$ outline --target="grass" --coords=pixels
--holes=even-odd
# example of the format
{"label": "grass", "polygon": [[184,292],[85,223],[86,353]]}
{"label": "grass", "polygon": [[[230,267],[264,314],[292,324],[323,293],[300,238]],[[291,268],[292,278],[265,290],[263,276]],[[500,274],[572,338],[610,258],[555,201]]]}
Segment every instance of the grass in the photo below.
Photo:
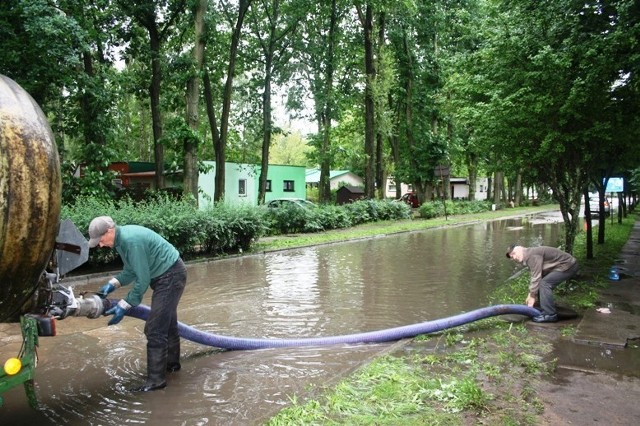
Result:
{"label": "grass", "polygon": [[447,226],[457,226],[482,221],[495,220],[511,216],[522,216],[557,209],[557,206],[547,205],[546,206],[524,207],[455,216],[450,216],[446,218],[424,219],[416,218],[412,220],[394,221],[384,221],[369,223],[345,229],[341,229],[315,233],[283,235],[274,237],[262,238],[252,245],[251,252],[257,252],[278,250],[350,240],[364,238],[369,238],[405,232],[411,232]]}
{"label": "grass", "polygon": [[[555,360],[548,358],[552,348],[547,335],[530,331],[522,324],[515,325],[496,318],[490,318],[461,327],[426,336],[418,336],[402,349],[374,360],[334,386],[324,389],[320,396],[290,396],[291,404],[267,422],[269,426],[292,425],[462,425],[470,424],[535,425],[544,410],[544,404],[536,391],[539,381],[555,369]],[[585,259],[585,234],[581,232],[576,241],[574,253],[586,273],[559,288],[558,296],[578,311],[594,306],[599,290],[607,286],[607,272],[619,254],[635,223],[635,217],[631,215],[621,223],[607,226],[605,245],[594,244],[594,259]],[[548,210],[548,206],[486,213],[439,220],[416,220],[403,223],[370,224],[354,229],[297,237],[284,237],[267,241],[260,246],[262,250],[278,249],[404,232],[501,218],[506,216],[528,214]],[[494,303],[521,303],[528,285],[528,273],[506,283],[489,298]],[[575,330],[565,326],[558,334],[563,338],[569,338]]]}

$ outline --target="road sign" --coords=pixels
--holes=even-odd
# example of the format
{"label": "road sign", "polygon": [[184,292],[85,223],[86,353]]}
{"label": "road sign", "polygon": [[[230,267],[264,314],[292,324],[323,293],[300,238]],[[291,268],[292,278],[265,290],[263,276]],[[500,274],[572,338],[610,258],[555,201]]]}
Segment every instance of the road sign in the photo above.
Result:
{"label": "road sign", "polygon": [[623,178],[619,177],[611,177],[608,181],[605,192],[611,193],[614,192],[623,192]]}

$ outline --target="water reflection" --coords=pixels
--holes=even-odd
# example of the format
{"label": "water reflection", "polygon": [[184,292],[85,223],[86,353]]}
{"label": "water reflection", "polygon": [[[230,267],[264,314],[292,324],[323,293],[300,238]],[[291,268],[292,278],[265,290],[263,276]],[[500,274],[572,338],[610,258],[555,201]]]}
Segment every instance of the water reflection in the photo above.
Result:
{"label": "water reflection", "polygon": [[[525,245],[559,245],[563,234],[557,215],[529,220],[513,219],[419,232],[189,265],[188,270],[189,281],[179,308],[180,321],[206,331],[240,337],[287,338],[329,336],[384,329],[443,317],[486,306],[488,293],[520,268],[504,258],[505,247],[515,242]],[[306,392],[311,387],[324,385],[356,368],[371,357],[388,349],[391,344],[293,348],[224,352],[189,342],[183,342],[183,370],[170,376],[166,390],[134,396],[125,390],[143,381],[145,374],[145,342],[142,322],[130,318],[113,327],[106,327],[106,319],[69,318],[58,323],[59,336],[41,340],[40,359],[36,380],[37,392],[43,408],[37,412],[29,409],[21,387],[6,393],[2,412],[3,424],[88,424],[119,425],[125,423],[176,425],[188,424],[231,425],[259,424],[289,402],[289,395]],[[19,350],[19,342],[9,336],[19,334],[15,326],[2,324],[0,330],[0,346],[4,360]],[[113,297],[123,297],[124,289],[118,289]]]}

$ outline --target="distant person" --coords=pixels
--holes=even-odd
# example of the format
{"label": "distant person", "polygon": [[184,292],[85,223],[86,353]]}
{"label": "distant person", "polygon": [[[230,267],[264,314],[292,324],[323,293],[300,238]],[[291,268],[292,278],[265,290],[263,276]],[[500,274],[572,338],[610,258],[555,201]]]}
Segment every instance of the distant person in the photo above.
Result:
{"label": "distant person", "polygon": [[527,248],[514,244],[509,247],[506,253],[506,257],[523,264],[530,269],[530,278],[529,293],[524,304],[532,308],[539,298],[541,315],[531,318],[535,322],[539,323],[548,322],[554,322],[558,320],[553,294],[555,287],[564,281],[571,279],[577,274],[579,266],[575,258],[569,254],[557,248],[545,246]]}
{"label": "distant person", "polygon": [[112,278],[99,290],[98,295],[103,299],[117,288],[135,282],[128,294],[104,314],[113,316],[108,325],[118,324],[131,307],[139,305],[149,286],[153,291],[150,312],[144,328],[147,341],[147,380],[142,386],[130,390],[136,392],[146,392],[166,387],[165,375],[167,371],[172,372],[180,370],[180,338],[178,332],[177,307],[185,286],[187,277],[186,268],[176,248],[157,233],[145,227],[134,225],[117,226],[109,215],[93,218],[89,226],[89,247],[115,247],[124,264],[123,271]]}

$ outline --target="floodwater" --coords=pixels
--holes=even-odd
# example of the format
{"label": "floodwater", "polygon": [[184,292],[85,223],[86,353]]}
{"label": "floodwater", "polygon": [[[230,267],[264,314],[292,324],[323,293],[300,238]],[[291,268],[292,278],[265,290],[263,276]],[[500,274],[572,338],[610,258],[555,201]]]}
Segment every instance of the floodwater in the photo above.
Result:
{"label": "floodwater", "polygon": [[[514,242],[526,245],[560,245],[563,238],[561,219],[557,213],[524,218],[490,222],[220,260],[188,265],[188,283],[179,307],[179,321],[201,330],[234,337],[291,338],[332,336],[384,329],[436,319],[487,306],[487,294],[520,268],[504,257],[505,247]],[[303,396],[332,384],[371,359],[392,349],[397,343],[322,346],[236,351],[224,351],[183,340],[182,370],[168,375],[168,388],[139,395],[126,390],[143,382],[146,374],[146,354],[142,320],[126,317],[118,326],[106,327],[107,319],[68,318],[57,323],[58,336],[41,338],[35,381],[40,410],[30,409],[22,386],[6,391],[0,417],[5,425],[113,425],[132,424],[161,425],[259,425],[289,404],[294,395]],[[16,324],[0,324],[0,361],[18,354],[21,337]],[[126,288],[115,291],[113,298],[123,296]],[[95,282],[96,290],[103,282]]]}

